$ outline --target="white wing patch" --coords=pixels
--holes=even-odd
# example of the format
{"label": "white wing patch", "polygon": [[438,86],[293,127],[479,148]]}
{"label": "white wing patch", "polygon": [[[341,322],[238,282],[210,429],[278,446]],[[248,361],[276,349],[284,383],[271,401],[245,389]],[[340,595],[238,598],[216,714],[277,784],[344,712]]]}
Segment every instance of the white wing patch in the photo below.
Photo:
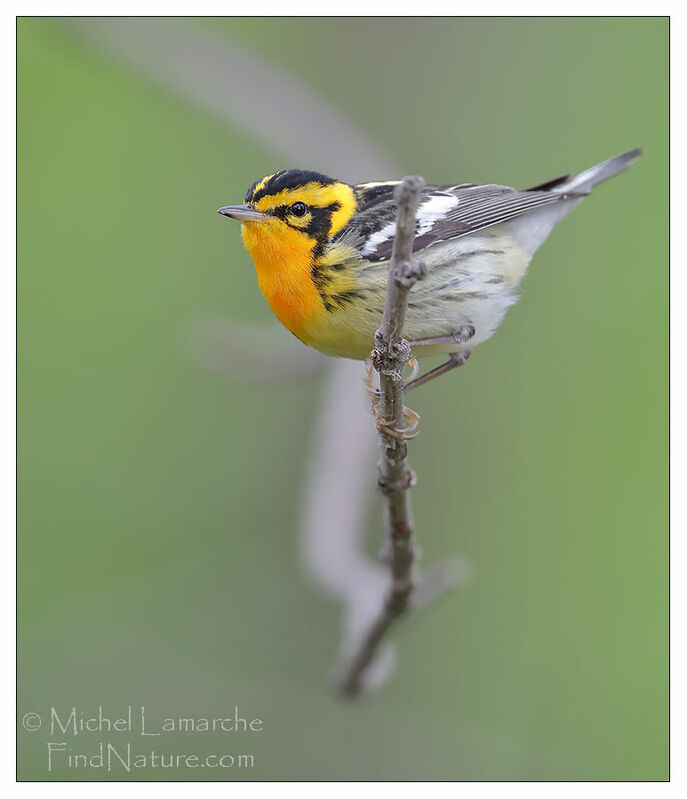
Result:
{"label": "white wing patch", "polygon": [[446,194],[442,195],[433,195],[424,202],[419,207],[417,216],[418,224],[416,235],[419,236],[428,232],[438,220],[446,216],[450,210],[454,208],[459,204],[459,200],[456,196]]}
{"label": "white wing patch", "polygon": [[[417,219],[416,237],[428,232],[438,220],[443,218],[454,208],[459,204],[459,199],[453,195],[444,194],[440,195],[433,195],[423,201],[418,210]],[[396,221],[394,220],[370,236],[361,251],[362,256],[372,255],[381,244],[390,240],[395,236],[396,228]]]}
{"label": "white wing patch", "polygon": [[363,256],[370,255],[376,250],[378,246],[382,244],[386,241],[394,237],[396,229],[396,221],[394,220],[370,236],[361,251]]}

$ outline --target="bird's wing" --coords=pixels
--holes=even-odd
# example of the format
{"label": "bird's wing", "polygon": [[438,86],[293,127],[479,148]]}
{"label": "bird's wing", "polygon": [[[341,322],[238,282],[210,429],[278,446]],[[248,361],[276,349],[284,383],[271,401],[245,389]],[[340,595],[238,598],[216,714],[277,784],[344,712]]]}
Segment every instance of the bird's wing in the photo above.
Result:
{"label": "bird's wing", "polygon": [[[425,189],[418,208],[414,252],[438,242],[463,236],[513,218],[533,209],[558,202],[572,195],[550,189],[560,184],[561,178],[533,189],[521,191],[506,186],[465,184],[450,186],[430,186]],[[359,210],[348,223],[348,236],[355,235],[360,255],[373,262],[390,258],[395,232],[396,205],[393,198],[393,191],[397,182],[366,184],[355,187]]]}

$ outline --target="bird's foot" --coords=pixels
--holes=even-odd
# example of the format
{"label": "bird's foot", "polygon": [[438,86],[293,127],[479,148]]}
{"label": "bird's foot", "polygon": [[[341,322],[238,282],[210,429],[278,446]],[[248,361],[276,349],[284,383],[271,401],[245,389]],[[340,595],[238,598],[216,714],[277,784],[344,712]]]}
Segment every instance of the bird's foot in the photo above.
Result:
{"label": "bird's foot", "polygon": [[[417,429],[420,421],[420,416],[414,411],[404,406],[403,411],[403,417],[406,423],[401,429],[397,428],[388,420],[383,417],[379,407],[380,393],[374,382],[374,368],[369,357],[365,364],[365,375],[364,380],[367,392],[372,408],[378,430],[394,438],[401,440],[410,440],[418,435]],[[415,379],[419,369],[416,358],[411,358],[408,363],[412,370],[411,375]]]}
{"label": "bird's foot", "polygon": [[394,428],[390,422],[382,417],[379,408],[378,403],[373,403],[373,409],[378,429],[387,435],[400,440],[411,440],[419,435],[417,429],[421,418],[419,414],[411,409],[404,406],[403,411],[403,417],[407,423],[402,429]]}

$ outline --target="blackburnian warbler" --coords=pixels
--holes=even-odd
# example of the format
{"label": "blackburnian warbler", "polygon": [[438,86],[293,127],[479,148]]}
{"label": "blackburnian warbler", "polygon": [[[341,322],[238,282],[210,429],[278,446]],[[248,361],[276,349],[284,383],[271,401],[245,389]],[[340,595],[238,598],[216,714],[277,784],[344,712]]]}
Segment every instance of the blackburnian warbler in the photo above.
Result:
{"label": "blackburnian warbler", "polygon": [[[254,262],[260,288],[278,319],[301,341],[329,355],[365,360],[374,345],[374,334],[381,320],[387,286],[388,266],[395,230],[396,207],[393,192],[398,180],[351,185],[312,171],[293,169],[272,174],[250,186],[243,205],[221,207],[217,212],[240,222],[243,241]],[[556,224],[598,184],[628,168],[642,151],[638,148],[599,164],[575,176],[567,175],[523,191],[499,185],[462,184],[425,187],[418,209],[414,253],[427,267],[426,277],[411,290],[404,332],[415,355],[450,354],[443,371],[465,362],[471,349],[491,336],[517,298],[517,290],[532,257]]]}

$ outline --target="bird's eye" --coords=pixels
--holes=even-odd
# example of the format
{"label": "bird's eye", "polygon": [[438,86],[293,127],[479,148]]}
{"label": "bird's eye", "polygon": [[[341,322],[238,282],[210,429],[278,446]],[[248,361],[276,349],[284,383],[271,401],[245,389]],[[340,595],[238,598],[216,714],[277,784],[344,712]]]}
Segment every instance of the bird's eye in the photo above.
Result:
{"label": "bird's eye", "polygon": [[306,205],[302,202],[296,202],[291,206],[290,211],[293,216],[300,217],[305,216],[307,209]]}

